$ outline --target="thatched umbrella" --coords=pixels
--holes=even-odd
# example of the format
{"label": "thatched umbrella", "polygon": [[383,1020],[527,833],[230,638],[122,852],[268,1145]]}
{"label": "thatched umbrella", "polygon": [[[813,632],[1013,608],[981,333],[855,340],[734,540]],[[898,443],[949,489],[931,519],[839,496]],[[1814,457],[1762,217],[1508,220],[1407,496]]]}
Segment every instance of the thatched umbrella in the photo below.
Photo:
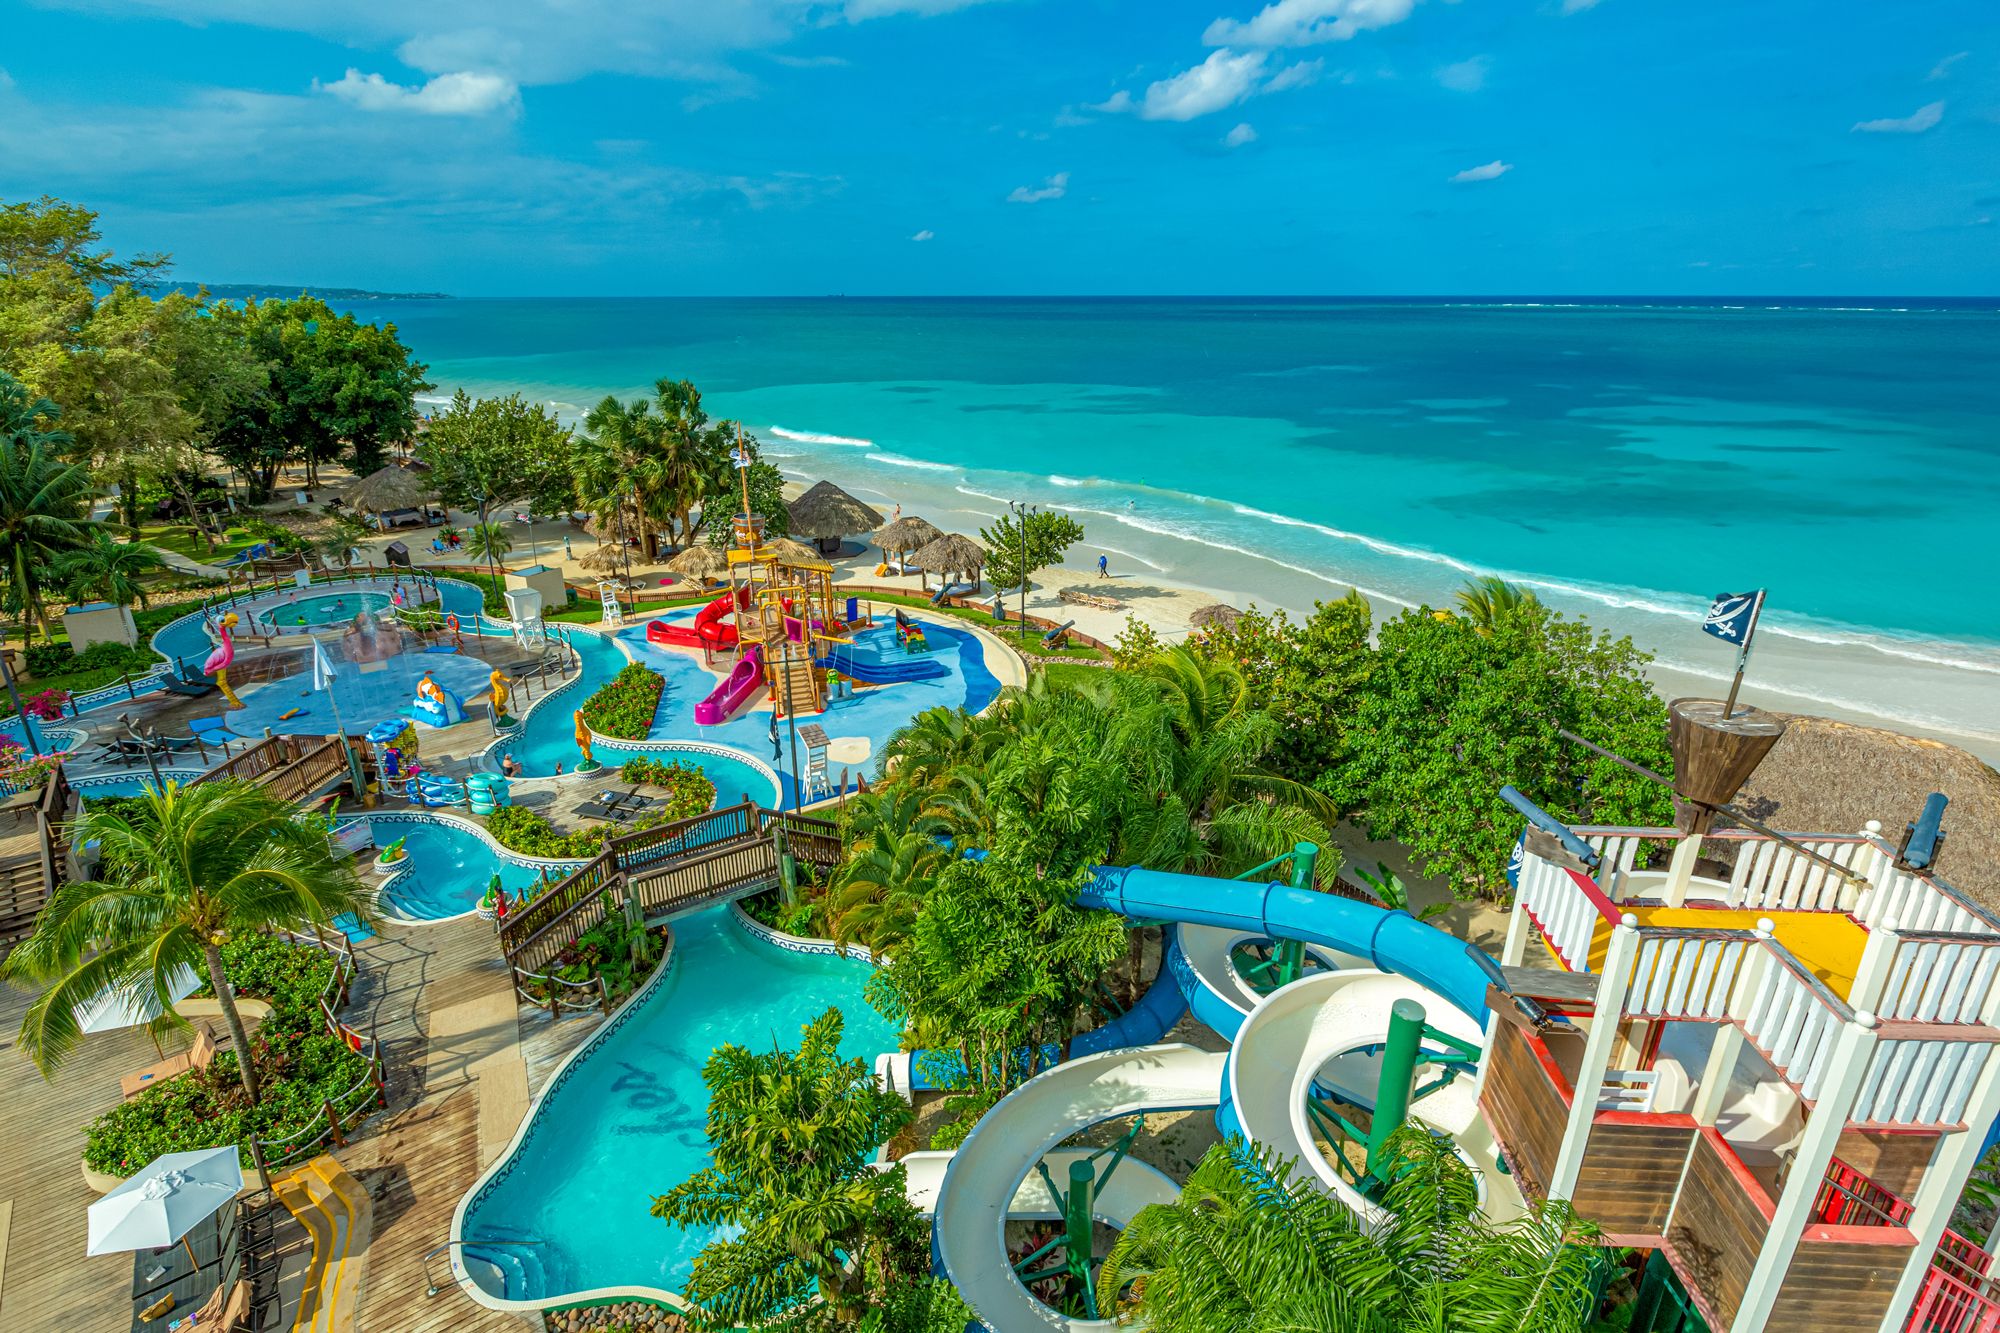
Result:
{"label": "thatched umbrella", "polygon": [[972,539],[958,534],[946,534],[914,552],[914,559],[927,571],[936,571],[949,587],[951,576],[962,573],[970,576],[976,593],[979,589],[982,570],[987,557],[985,549]]}
{"label": "thatched umbrella", "polygon": [[435,493],[434,487],[425,476],[392,463],[373,473],[350,489],[344,499],[355,512],[375,514],[380,528],[382,514],[396,510],[422,507]]}
{"label": "thatched umbrella", "polygon": [[945,533],[927,520],[914,515],[898,519],[876,533],[877,543],[884,552],[895,551],[903,563],[907,563],[910,553],[943,537]]}
{"label": "thatched umbrella", "polygon": [[1216,628],[1232,630],[1242,617],[1242,612],[1230,605],[1217,603],[1203,606],[1194,611],[1190,617],[1190,626],[1197,630]]}
{"label": "thatched umbrella", "polygon": [[686,578],[702,581],[718,576],[728,568],[727,556],[705,543],[685,548],[666,562],[665,568],[671,572]]}
{"label": "thatched umbrella", "polygon": [[837,552],[841,538],[846,534],[871,532],[883,524],[882,514],[853,497],[830,481],[822,480],[787,505],[791,531],[799,536],[815,539],[824,555]]}
{"label": "thatched umbrella", "polygon": [[766,540],[761,549],[775,556],[782,564],[810,568],[826,567],[826,562],[819,553],[802,543],[785,537],[777,537]]}
{"label": "thatched umbrella", "polygon": [[627,567],[628,559],[627,552],[614,543],[602,543],[578,558],[578,563],[585,569],[607,574],[622,574]]}

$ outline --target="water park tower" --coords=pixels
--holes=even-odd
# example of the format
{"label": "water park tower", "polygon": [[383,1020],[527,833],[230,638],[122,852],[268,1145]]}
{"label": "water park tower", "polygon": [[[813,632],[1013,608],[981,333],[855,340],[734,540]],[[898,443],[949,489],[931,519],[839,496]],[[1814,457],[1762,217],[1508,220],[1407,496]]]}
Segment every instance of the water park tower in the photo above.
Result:
{"label": "water park tower", "polygon": [[845,643],[845,622],[836,613],[831,565],[804,552],[791,550],[767,538],[764,519],[750,510],[747,482],[747,454],[739,442],[737,455],[743,481],[743,511],[732,517],[732,545],[727,557],[731,604],[735,609],[737,647],[745,657],[757,652],[774,705],[781,715],[817,713],[825,708],[825,671],[819,663],[833,643]]}
{"label": "water park tower", "polygon": [[1956,1333],[2000,1327],[2000,1288],[1988,1252],[1948,1230],[1953,1209],[2000,1116],[2000,919],[1933,872],[1945,798],[1935,795],[1898,842],[1875,823],[1851,834],[1770,831],[1727,804],[1784,728],[1762,711],[1682,699],[1670,708],[1677,770],[1675,828],[1569,827],[1511,795],[1528,818],[1503,960],[1512,994],[1495,989],[1479,1104],[1525,1194],[1569,1200],[1615,1244],[1652,1251],[1633,1328],[1639,1333],[1739,1333],[1798,1328]]}

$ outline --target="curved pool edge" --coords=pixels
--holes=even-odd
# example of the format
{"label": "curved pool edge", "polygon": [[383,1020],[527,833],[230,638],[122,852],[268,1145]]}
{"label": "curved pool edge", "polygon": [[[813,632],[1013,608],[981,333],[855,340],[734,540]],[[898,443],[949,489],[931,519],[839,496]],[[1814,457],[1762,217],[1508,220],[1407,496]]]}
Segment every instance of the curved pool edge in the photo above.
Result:
{"label": "curved pool edge", "polygon": [[538,1313],[561,1307],[599,1300],[643,1299],[663,1302],[677,1310],[689,1308],[689,1302],[679,1293],[642,1285],[603,1287],[528,1300],[515,1300],[490,1293],[473,1278],[463,1262],[465,1215],[492,1186],[511,1172],[516,1158],[535,1128],[535,1119],[544,1104],[588,1054],[593,1053],[630,1018],[640,1004],[670,975],[678,955],[678,937],[670,929],[666,949],[652,976],[599,1024],[598,1028],[557,1066],[540,1091],[529,1100],[526,1113],[505,1147],[460,1198],[453,1212],[448,1251],[454,1281],[471,1300],[486,1308],[509,1313]]}
{"label": "curved pool edge", "polygon": [[[342,828],[353,822],[372,822],[445,825],[470,833],[498,858],[520,867],[560,869],[566,874],[586,864],[585,860],[538,858],[515,852],[499,843],[484,826],[465,816],[429,811],[368,811],[342,823]],[[385,897],[392,887],[415,872],[413,858],[407,858],[401,868],[376,885],[376,905],[386,919],[399,925],[420,927],[441,925],[462,920],[478,913],[476,905],[464,912],[442,917],[416,917],[390,909]]]}
{"label": "curved pool edge", "polygon": [[[506,1175],[534,1127],[534,1120],[546,1100],[581,1061],[617,1031],[655,987],[669,975],[678,956],[678,937],[670,931],[666,952],[651,978],[613,1011],[592,1034],[558,1065],[538,1094],[530,1099],[527,1111],[507,1145],[458,1201],[452,1217],[449,1253],[454,1280],[470,1299],[485,1308],[512,1313],[537,1313],[589,1302],[638,1299],[662,1302],[676,1309],[690,1309],[690,1303],[680,1293],[643,1285],[609,1286],[527,1300],[512,1300],[491,1294],[474,1280],[463,1263],[464,1225],[468,1211],[494,1183]],[[736,898],[729,901],[729,917],[761,943],[794,953],[838,956],[879,966],[863,946],[841,946],[829,939],[789,935],[754,920]]]}
{"label": "curved pool edge", "polygon": [[[579,660],[577,674],[528,704],[517,716],[515,726],[502,733],[471,757],[471,762],[484,771],[499,772],[498,762],[494,757],[503,747],[517,742],[524,738],[534,714],[545,705],[580,686],[585,678],[580,655],[567,636],[580,632],[608,641],[616,647],[616,636],[604,634],[594,626],[564,623],[558,632]],[[535,781],[552,779],[568,775],[547,774],[518,780]]]}

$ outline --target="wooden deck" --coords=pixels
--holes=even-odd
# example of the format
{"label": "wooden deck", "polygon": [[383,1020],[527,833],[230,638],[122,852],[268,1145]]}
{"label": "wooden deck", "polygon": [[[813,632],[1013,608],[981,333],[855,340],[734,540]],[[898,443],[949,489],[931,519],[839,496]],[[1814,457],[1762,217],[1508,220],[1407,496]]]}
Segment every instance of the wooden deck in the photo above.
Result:
{"label": "wooden deck", "polygon": [[442,1281],[438,1296],[427,1296],[422,1256],[449,1236],[451,1220],[459,1198],[472,1186],[481,1170],[477,1140],[478,1088],[464,1087],[391,1118],[374,1137],[341,1153],[344,1166],[367,1186],[374,1205],[374,1232],[369,1250],[368,1273],[357,1325],[364,1330],[396,1330],[401,1333],[514,1333],[542,1327],[540,1319],[488,1310],[472,1301],[450,1279],[449,1265],[443,1253],[431,1260],[431,1271]]}
{"label": "wooden deck", "polygon": [[16,1034],[31,997],[10,987],[0,987],[0,1144],[0,1201],[11,1205],[0,1297],[0,1326],[19,1329],[86,1330],[125,1328],[130,1322],[131,1255],[86,1258],[88,1205],[98,1197],[84,1185],[80,1172],[84,1125],[119,1101],[118,1078],[159,1058],[141,1028],[87,1036],[52,1082],[46,1082],[17,1047]]}

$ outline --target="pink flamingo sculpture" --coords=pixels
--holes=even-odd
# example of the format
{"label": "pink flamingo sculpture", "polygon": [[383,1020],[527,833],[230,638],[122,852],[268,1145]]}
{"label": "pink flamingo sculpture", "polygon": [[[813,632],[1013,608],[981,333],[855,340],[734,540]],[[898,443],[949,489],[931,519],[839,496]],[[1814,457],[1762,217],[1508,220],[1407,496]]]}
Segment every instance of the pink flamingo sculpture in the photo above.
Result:
{"label": "pink flamingo sculpture", "polygon": [[227,670],[233,662],[235,653],[231,631],[240,621],[236,613],[230,612],[220,619],[216,628],[220,642],[204,663],[204,672],[214,676],[217,686],[231,709],[240,709],[245,706],[232,690],[227,679]]}

